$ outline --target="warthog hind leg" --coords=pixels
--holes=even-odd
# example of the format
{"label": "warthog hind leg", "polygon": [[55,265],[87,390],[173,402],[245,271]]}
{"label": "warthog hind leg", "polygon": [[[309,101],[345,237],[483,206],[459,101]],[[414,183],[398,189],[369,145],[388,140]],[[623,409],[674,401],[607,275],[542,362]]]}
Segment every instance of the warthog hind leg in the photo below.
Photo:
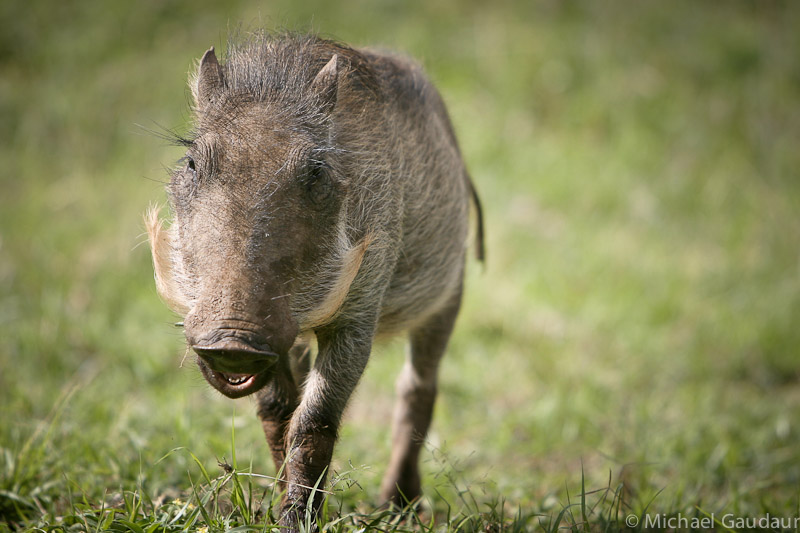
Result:
{"label": "warthog hind leg", "polygon": [[437,378],[439,363],[449,340],[461,302],[461,287],[447,305],[424,324],[411,332],[408,356],[396,384],[397,396],[393,418],[392,449],[390,464],[382,482],[381,497],[384,502],[402,508],[421,495],[421,482],[418,464],[419,455],[431,422],[437,389]]}

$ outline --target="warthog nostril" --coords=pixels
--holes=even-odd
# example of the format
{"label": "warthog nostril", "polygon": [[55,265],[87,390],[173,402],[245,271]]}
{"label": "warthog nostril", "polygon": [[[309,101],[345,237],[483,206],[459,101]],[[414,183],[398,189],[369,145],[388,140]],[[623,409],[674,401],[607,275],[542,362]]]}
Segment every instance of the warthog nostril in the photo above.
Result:
{"label": "warthog nostril", "polygon": [[218,372],[237,374],[257,374],[272,366],[278,360],[278,355],[264,347],[255,347],[238,339],[226,338],[208,345],[193,345],[192,348],[210,368]]}

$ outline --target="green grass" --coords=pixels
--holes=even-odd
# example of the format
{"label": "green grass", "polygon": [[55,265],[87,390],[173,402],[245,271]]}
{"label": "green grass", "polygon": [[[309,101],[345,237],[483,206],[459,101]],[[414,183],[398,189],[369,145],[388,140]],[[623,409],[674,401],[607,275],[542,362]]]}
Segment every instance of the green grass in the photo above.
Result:
{"label": "green grass", "polygon": [[403,342],[378,346],[350,407],[335,454],[323,526],[325,530],[528,531],[642,529],[625,524],[626,516],[800,516],[800,119],[800,11],[794,2],[641,2],[625,4],[557,2],[345,2],[199,2],[1,3],[0,8],[0,376],[0,529],[115,531],[269,530],[273,524],[274,473],[251,400],[226,401],[204,384],[172,323],[175,319],[156,296],[140,215],[150,202],[164,202],[165,168],[182,155],[146,130],[187,127],[186,72],[209,45],[223,46],[228,29],[246,26],[311,28],[353,44],[401,49],[421,60],[444,95],[486,210],[489,268],[470,266],[464,307],[442,372],[439,404],[423,463],[425,498],[422,510],[403,521],[376,510],[379,481],[389,454],[389,426],[394,378],[402,362]]}

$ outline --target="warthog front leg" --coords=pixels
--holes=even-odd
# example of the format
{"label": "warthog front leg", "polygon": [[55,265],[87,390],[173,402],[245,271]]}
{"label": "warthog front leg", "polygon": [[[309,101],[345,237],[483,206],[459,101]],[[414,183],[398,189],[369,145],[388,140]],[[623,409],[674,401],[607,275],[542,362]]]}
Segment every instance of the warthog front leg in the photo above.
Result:
{"label": "warthog front leg", "polygon": [[336,327],[330,326],[317,331],[319,353],[305,383],[302,400],[292,416],[285,439],[286,453],[284,477],[288,482],[288,487],[281,506],[281,525],[288,527],[290,531],[296,530],[299,523],[305,521],[308,509],[314,521],[325,494],[317,492],[313,494],[313,504],[309,502],[314,486],[323,490],[343,410],[364,369],[370,352],[373,330],[365,331],[355,326]]}
{"label": "warthog front leg", "polygon": [[437,388],[437,376],[439,363],[449,340],[461,302],[461,287],[447,306],[410,334],[410,347],[406,362],[396,384],[397,397],[393,419],[393,448],[389,467],[382,482],[381,495],[383,501],[401,508],[421,495],[421,482],[418,464],[419,453],[424,443],[432,417]]}
{"label": "warthog front leg", "polygon": [[[258,403],[258,414],[276,467],[276,471],[280,473],[285,459],[285,435],[291,418],[299,403],[299,391],[291,370],[289,361],[282,358],[276,364],[275,374],[269,384],[263,389],[257,393]],[[285,481],[280,481],[281,489],[285,489]]]}

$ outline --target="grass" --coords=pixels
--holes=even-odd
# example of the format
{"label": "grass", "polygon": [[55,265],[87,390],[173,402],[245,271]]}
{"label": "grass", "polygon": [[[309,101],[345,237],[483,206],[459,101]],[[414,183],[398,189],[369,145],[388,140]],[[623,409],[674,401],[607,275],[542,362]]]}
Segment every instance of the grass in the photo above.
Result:
{"label": "grass", "polygon": [[0,529],[113,531],[268,530],[274,526],[271,504],[278,496],[267,476],[275,475],[250,400],[228,401],[211,392],[187,357],[173,316],[157,298],[140,216],[149,202],[164,202],[165,168],[182,155],[146,130],[187,126],[185,73],[209,45],[224,46],[225,34],[236,25],[309,28],[351,43],[400,49],[422,60],[450,107],[463,150],[487,210],[489,264],[485,272],[471,264],[464,308],[444,365],[435,422],[423,460],[425,498],[421,511],[403,521],[376,510],[378,488],[388,449],[393,382],[402,360],[402,341],[378,347],[350,407],[335,454],[323,526],[324,530],[527,531],[644,529],[644,517],[714,517],[723,531],[722,517],[800,516],[800,349],[800,181],[800,56],[799,11],[791,2],[670,3],[442,2],[415,5],[349,0],[344,7],[320,2],[167,2],[50,4],[5,2],[0,7],[0,409]]}

